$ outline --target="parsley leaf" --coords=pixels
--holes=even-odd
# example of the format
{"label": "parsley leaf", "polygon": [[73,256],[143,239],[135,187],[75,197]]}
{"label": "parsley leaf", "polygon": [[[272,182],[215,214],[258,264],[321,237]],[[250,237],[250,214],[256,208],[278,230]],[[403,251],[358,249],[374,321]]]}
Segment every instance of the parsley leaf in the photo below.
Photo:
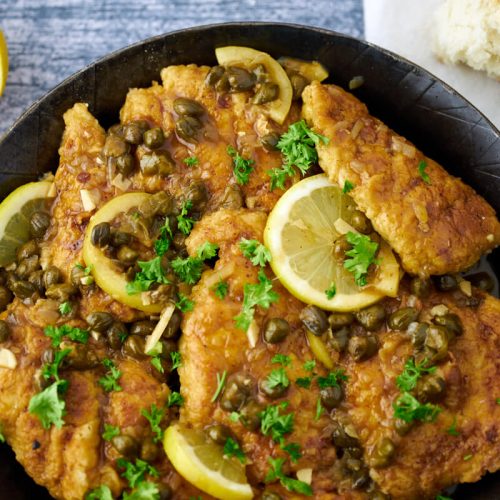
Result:
{"label": "parsley leaf", "polygon": [[320,389],[331,387],[340,387],[340,382],[348,381],[348,377],[345,374],[345,370],[339,369],[331,372],[325,377],[318,377],[317,381]]}
{"label": "parsley leaf", "polygon": [[236,322],[237,327],[245,331],[247,330],[250,324],[253,319],[256,305],[268,309],[272,303],[278,301],[279,296],[276,292],[272,290],[272,282],[268,279],[263,270],[260,270],[258,275],[259,283],[257,284],[250,284],[248,283],[244,285],[244,294],[242,312],[234,318]]}
{"label": "parsley leaf", "polygon": [[276,405],[269,405],[259,414],[261,418],[261,432],[266,436],[270,435],[274,441],[283,444],[284,440],[284,435],[293,431],[293,426],[294,414],[292,413],[282,415],[279,411],[288,407],[288,402],[283,402]]}
{"label": "parsley leaf", "polygon": [[211,400],[212,403],[215,402],[223,390],[225,385],[227,375],[227,371],[225,369],[222,374],[221,376],[218,372],[216,375],[217,379],[217,386],[216,391],[215,391]]}
{"label": "parsley leaf", "polygon": [[42,376],[47,380],[53,378],[56,382],[61,380],[58,373],[58,370],[62,361],[73,349],[68,348],[63,350],[57,351],[54,356],[54,362],[44,364],[42,368]]}
{"label": "parsley leaf", "polygon": [[3,434],[3,428],[0,424],[0,443],[5,443],[6,439],[5,441],[5,436]]}
{"label": "parsley leaf", "polygon": [[211,288],[214,292],[216,296],[217,297],[221,300],[222,300],[227,296],[229,287],[228,283],[223,281],[219,281],[218,283]]}
{"label": "parsley leaf", "polygon": [[59,327],[57,326],[48,326],[44,328],[44,334],[48,337],[52,339],[51,345],[54,347],[58,347],[62,341],[64,336],[67,336],[70,340],[81,343],[87,343],[89,335],[89,331],[85,330],[65,324]]}
{"label": "parsley leaf", "polygon": [[325,290],[325,293],[328,300],[331,300],[336,294],[336,287],[335,283],[332,282],[329,288]]}
{"label": "parsley leaf", "polygon": [[85,500],[113,500],[113,497],[110,488],[106,485],[100,485],[100,486],[96,488],[91,491],[86,495]]}
{"label": "parsley leaf", "polygon": [[172,363],[172,368],[170,369],[174,370],[182,366],[181,354],[177,351],[172,351],[174,352],[170,352],[170,356]]}
{"label": "parsley leaf", "polygon": [[319,397],[317,400],[315,417],[314,419],[317,420],[315,421],[319,420],[324,411],[324,408],[322,407],[321,400]]}
{"label": "parsley leaf", "polygon": [[430,403],[422,404],[413,396],[409,392],[405,392],[393,403],[394,413],[394,417],[402,420],[406,422],[411,422],[414,420],[419,420],[425,422],[434,422],[441,410],[438,406]]}
{"label": "parsley leaf", "polygon": [[267,474],[265,478],[265,482],[271,482],[276,480],[280,481],[281,485],[290,491],[309,496],[313,494],[311,486],[304,482],[290,477],[287,477],[282,470],[283,465],[285,462],[285,458],[278,458],[274,459],[269,456],[268,461],[272,468]]}
{"label": "parsley leaf", "polygon": [[262,244],[258,240],[242,238],[240,241],[239,246],[244,256],[251,261],[254,266],[261,265],[259,266],[263,267],[267,264],[266,263],[271,261],[271,254],[269,250]]}
{"label": "parsley leaf", "polygon": [[179,392],[174,391],[169,394],[167,402],[167,407],[171,407],[175,405],[180,406],[184,403],[184,399],[182,396]]}
{"label": "parsley leaf", "polygon": [[460,435],[460,433],[457,429],[457,420],[456,416],[454,416],[453,421],[449,428],[446,430],[447,434],[451,435],[456,437]]}
{"label": "parsley leaf", "polygon": [[122,389],[118,382],[121,375],[121,371],[117,368],[112,360],[105,358],[102,363],[108,370],[107,374],[103,377],[100,378],[98,382],[103,388],[106,392],[117,391],[121,391]]}
{"label": "parsley leaf", "polygon": [[300,451],[300,445],[296,443],[289,443],[281,447],[281,449],[288,453],[290,456],[291,461],[295,463],[296,462],[302,457],[302,453]]}
{"label": "parsley leaf", "polygon": [[229,156],[233,157],[233,172],[236,180],[238,184],[243,185],[248,184],[250,175],[252,173],[254,161],[250,159],[246,159],[239,155],[232,145],[228,145],[226,150]]}
{"label": "parsley leaf", "polygon": [[170,281],[166,278],[164,269],[161,265],[161,257],[158,256],[148,261],[138,261],[137,263],[142,271],[136,273],[133,281],[127,283],[126,288],[127,294],[131,295],[149,290],[152,284],[156,283],[165,284],[170,284]]}
{"label": "parsley leaf", "polygon": [[189,157],[184,158],[183,163],[190,167],[191,167],[195,166],[199,164],[199,161],[197,157],[193,156]]}
{"label": "parsley leaf", "polygon": [[60,304],[58,308],[61,315],[66,315],[70,314],[73,308],[71,302],[67,301],[65,301]]}
{"label": "parsley leaf", "polygon": [[178,300],[175,304],[175,305],[181,312],[185,313],[193,310],[194,306],[194,301],[190,300],[187,296],[179,292],[178,295]]}
{"label": "parsley leaf", "polygon": [[245,463],[246,459],[244,452],[241,449],[239,444],[235,440],[230,437],[228,437],[224,446],[223,451],[224,455],[231,457],[233,456],[237,458],[242,464]]}
{"label": "parsley leaf", "polygon": [[418,172],[423,181],[427,184],[430,185],[431,183],[429,175],[425,172],[427,165],[426,161],[423,160],[419,162],[418,167]]}
{"label": "parsley leaf", "polygon": [[449,497],[441,495],[437,495],[435,498],[435,500],[454,500],[450,497]]}
{"label": "parsley leaf", "polygon": [[187,217],[188,213],[192,208],[192,200],[186,200],[181,207],[181,213],[177,216],[178,228],[185,236],[189,235],[195,222],[192,218]]}
{"label": "parsley leaf", "polygon": [[135,460],[135,464],[123,458],[119,458],[116,462],[118,467],[121,469],[125,469],[121,476],[129,482],[129,486],[132,488],[136,487],[138,484],[143,482],[146,474],[148,474],[154,477],[159,477],[159,473],[154,467],[150,465],[145,461],[138,459]]}
{"label": "parsley leaf", "polygon": [[163,373],[164,373],[164,369],[162,364],[161,359],[159,356],[155,356],[150,360],[151,364],[158,372]]}
{"label": "parsley leaf", "polygon": [[196,257],[189,257],[185,259],[178,257],[171,262],[172,269],[181,280],[182,281],[188,284],[196,284],[201,277],[203,266],[203,262],[216,256],[217,255],[218,245],[208,242],[206,242],[198,248]]}
{"label": "parsley leaf", "polygon": [[239,421],[241,416],[238,412],[234,411],[230,413],[229,418],[232,422],[236,422],[235,423]]}
{"label": "parsley leaf", "polygon": [[277,387],[281,387],[285,388],[289,386],[290,382],[284,368],[280,368],[278,369],[272,370],[266,379],[266,382],[269,388],[272,389]]}
{"label": "parsley leaf", "polygon": [[146,409],[141,409],[141,414],[149,421],[152,431],[155,435],[152,440],[155,442],[161,441],[163,437],[163,431],[160,426],[161,421],[164,415],[165,411],[164,409],[157,408],[156,404],[152,403],[149,413]]}
{"label": "parsley leaf", "polygon": [[496,398],[496,404],[499,405],[500,405],[500,398]]}
{"label": "parsley leaf", "polygon": [[59,380],[31,398],[28,409],[30,413],[35,414],[40,420],[44,429],[49,429],[53,423],[57,428],[61,428],[64,423],[62,418],[65,413],[65,402],[59,398],[59,387],[64,387],[66,381]]}
{"label": "parsley leaf", "polygon": [[398,388],[402,391],[410,391],[416,387],[418,379],[425,373],[433,373],[437,370],[435,366],[425,367],[427,363],[427,358],[417,365],[412,357],[405,362],[404,371],[396,379],[396,384]]}
{"label": "parsley leaf", "polygon": [[159,500],[160,496],[160,492],[158,486],[154,483],[146,481],[142,481],[131,493],[123,492],[123,500]]}
{"label": "parsley leaf", "polygon": [[358,233],[348,232],[346,235],[347,242],[354,247],[346,252],[346,256],[347,256],[352,258],[344,260],[344,267],[354,275],[355,281],[358,286],[365,286],[367,282],[368,269],[371,264],[376,262],[375,256],[379,247],[378,243],[374,242],[367,236]]}
{"label": "parsley leaf", "polygon": [[349,180],[345,180],[344,185],[342,191],[343,194],[346,194],[353,190],[355,187],[355,185],[351,182]]}
{"label": "parsley leaf", "polygon": [[309,389],[312,383],[313,377],[300,377],[296,379],[296,384],[300,387],[307,389]]}
{"label": "parsley leaf", "polygon": [[271,360],[271,363],[276,363],[280,364],[285,367],[289,366],[291,364],[291,360],[290,356],[282,354],[275,354]]}
{"label": "parsley leaf", "polygon": [[316,361],[314,360],[308,360],[310,361],[306,361],[303,366],[304,370],[309,371],[313,371],[316,366]]}
{"label": "parsley leaf", "polygon": [[162,354],[163,349],[163,345],[159,340],[147,353],[147,355],[152,357],[151,362],[151,363],[156,370],[161,373],[164,373],[164,369],[160,355]]}
{"label": "parsley leaf", "polygon": [[160,229],[160,233],[158,238],[154,244],[154,248],[157,255],[161,257],[168,251],[173,240],[173,235],[171,230],[169,220],[167,216],[164,225]]}
{"label": "parsley leaf", "polygon": [[104,431],[102,434],[103,439],[106,441],[110,441],[116,436],[120,434],[120,432],[119,427],[108,424],[104,424]]}

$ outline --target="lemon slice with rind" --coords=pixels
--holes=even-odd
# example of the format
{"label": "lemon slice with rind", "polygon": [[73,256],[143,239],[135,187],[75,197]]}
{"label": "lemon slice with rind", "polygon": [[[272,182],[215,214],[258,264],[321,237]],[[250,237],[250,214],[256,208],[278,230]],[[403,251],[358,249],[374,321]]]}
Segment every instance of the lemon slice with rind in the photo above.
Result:
{"label": "lemon slice with rind", "polygon": [[[381,243],[378,259],[379,263],[377,270],[367,286],[361,287],[356,284],[352,275],[333,254],[334,242],[341,234],[339,221],[345,221],[345,226],[349,227],[353,201],[337,186],[331,183],[325,174],[321,174],[303,180],[292,187],[279,200],[269,216],[264,234],[264,241],[272,256],[271,267],[284,286],[295,296],[306,303],[316,305],[324,310],[347,311],[359,310],[379,300],[386,295],[396,296],[399,282],[399,265],[386,242]],[[335,297],[329,299],[325,292],[334,282],[336,289]]]}
{"label": "lemon slice with rind", "polygon": [[52,182],[46,181],[27,183],[21,186],[8,195],[0,204],[0,266],[7,266],[15,260],[17,248],[31,238],[30,231],[30,219],[32,214],[37,211],[47,211],[49,208],[49,194],[52,186]]}
{"label": "lemon slice with rind", "polygon": [[271,102],[262,105],[272,119],[281,125],[286,118],[291,106],[293,93],[292,85],[283,67],[273,58],[269,54],[251,48],[238,46],[226,46],[215,49],[215,52],[218,63],[223,66],[230,66],[228,65],[240,66],[250,70],[260,64],[264,65],[272,82],[278,85],[279,89],[279,94],[278,98]]}
{"label": "lemon slice with rind", "polygon": [[253,492],[247,481],[244,465],[234,458],[224,457],[223,447],[207,440],[203,432],[186,428],[176,424],[168,428],[165,433],[163,442],[165,451],[170,461],[180,475],[199,489],[216,498],[226,500],[247,500],[253,498]]}
{"label": "lemon slice with rind", "polygon": [[91,237],[92,229],[98,224],[104,222],[110,222],[120,214],[140,205],[153,195],[141,192],[136,192],[132,193],[127,193],[112,199],[100,208],[92,217],[86,230],[83,248],[83,257],[86,265],[90,267],[92,275],[97,285],[115,300],[131,307],[137,309],[150,313],[160,313],[165,304],[144,304],[140,293],[131,295],[127,294],[126,287],[128,282],[125,276],[125,274],[116,269],[111,260],[104,253],[101,249],[93,245],[91,241]]}
{"label": "lemon slice with rind", "polygon": [[0,31],[0,96],[2,95],[5,88],[7,78],[8,70],[8,51],[6,41],[2,31]]}

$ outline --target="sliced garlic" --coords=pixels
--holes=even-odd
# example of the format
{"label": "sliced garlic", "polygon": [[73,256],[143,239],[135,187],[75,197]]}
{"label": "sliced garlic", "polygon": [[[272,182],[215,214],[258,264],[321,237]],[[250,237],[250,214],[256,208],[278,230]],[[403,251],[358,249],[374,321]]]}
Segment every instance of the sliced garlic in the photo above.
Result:
{"label": "sliced garlic", "polygon": [[161,337],[167,326],[172,316],[175,309],[175,304],[168,304],[165,308],[162,313],[159,321],[154,329],[150,335],[146,339],[144,351],[147,355],[150,350],[152,350]]}
{"label": "sliced garlic", "polygon": [[253,348],[257,345],[257,343],[259,336],[259,328],[257,323],[255,319],[253,319],[246,333],[249,343],[250,347]]}
{"label": "sliced garlic", "polygon": [[17,365],[17,361],[15,356],[13,352],[8,349],[4,348],[0,348],[0,367],[3,368],[11,369],[15,369]]}
{"label": "sliced garlic", "polygon": [[313,469],[311,468],[305,468],[297,471],[296,475],[298,480],[299,480],[309,485],[312,483],[312,475]]}
{"label": "sliced garlic", "polygon": [[92,189],[94,190],[81,189],[80,192],[81,199],[84,211],[94,211],[100,201],[101,197],[99,191]]}

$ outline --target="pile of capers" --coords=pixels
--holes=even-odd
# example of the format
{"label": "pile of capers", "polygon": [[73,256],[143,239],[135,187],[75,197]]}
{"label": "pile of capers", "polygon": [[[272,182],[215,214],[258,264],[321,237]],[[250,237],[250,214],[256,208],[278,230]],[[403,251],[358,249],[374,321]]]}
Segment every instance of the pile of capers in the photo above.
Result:
{"label": "pile of capers", "polygon": [[177,117],[175,123],[175,130],[178,137],[189,143],[196,142],[200,131],[203,127],[202,118],[205,114],[205,109],[201,104],[194,100],[186,98],[178,98],[174,100],[173,107]]}

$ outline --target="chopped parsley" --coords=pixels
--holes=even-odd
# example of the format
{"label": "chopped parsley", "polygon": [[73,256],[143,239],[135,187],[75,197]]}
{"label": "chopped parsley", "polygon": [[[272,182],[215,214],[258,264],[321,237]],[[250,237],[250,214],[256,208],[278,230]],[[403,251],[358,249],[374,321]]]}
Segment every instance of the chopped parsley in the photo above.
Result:
{"label": "chopped parsley", "polygon": [[426,161],[423,160],[419,162],[418,167],[418,172],[423,181],[427,184],[430,185],[431,183],[429,175],[425,172],[427,165]]}
{"label": "chopped parsley", "polygon": [[234,411],[230,413],[229,418],[231,421],[235,423],[239,421],[241,416],[238,412]]}
{"label": "chopped parsley", "polygon": [[329,300],[333,299],[336,294],[336,287],[335,283],[332,282],[329,288],[325,290],[325,294],[328,300]]}
{"label": "chopped parsley", "polygon": [[154,283],[165,284],[170,284],[170,281],[166,278],[164,269],[161,264],[161,257],[158,256],[148,261],[136,261],[142,271],[136,273],[133,281],[127,283],[126,288],[127,294],[131,295],[143,292],[149,290]]}
{"label": "chopped parsley", "polygon": [[217,297],[221,300],[222,300],[227,296],[229,288],[229,286],[227,282],[220,280],[217,284],[212,287],[212,289]]}
{"label": "chopped parsley", "polygon": [[454,500],[450,497],[449,497],[441,495],[437,495],[435,498],[435,500]]}
{"label": "chopped parsley", "polygon": [[5,443],[6,439],[5,441],[5,436],[3,434],[3,426],[0,425],[0,443]]}
{"label": "chopped parsley", "polygon": [[300,445],[296,443],[288,443],[288,444],[281,446],[281,449],[289,454],[291,461],[295,463],[296,462],[302,457],[302,454],[300,450]]}
{"label": "chopped parsley", "polygon": [[52,347],[59,347],[62,341],[65,336],[69,338],[70,340],[81,343],[87,343],[89,335],[89,331],[85,330],[65,324],[59,327],[57,326],[48,326],[44,328],[44,334],[48,337],[52,339]]}
{"label": "chopped parsley", "polygon": [[289,491],[309,496],[313,494],[311,486],[304,482],[290,477],[287,477],[282,470],[285,460],[284,458],[276,458],[276,459],[269,457],[268,460],[271,466],[271,470],[269,470],[265,478],[265,482],[271,482],[279,480],[282,486],[286,488]]}
{"label": "chopped parsley", "polygon": [[181,213],[177,216],[178,228],[183,234],[187,236],[191,231],[195,222],[195,221],[187,216],[189,212],[192,208],[192,200],[186,200],[181,207]]}
{"label": "chopped parsley", "polygon": [[324,409],[321,403],[321,399],[319,397],[317,400],[315,418],[314,418],[316,421],[319,420],[324,411]]}
{"label": "chopped parsley", "polygon": [[271,363],[275,363],[280,364],[285,367],[289,366],[291,364],[291,360],[290,356],[282,354],[275,354],[271,360]]}
{"label": "chopped parsley", "polygon": [[345,374],[343,369],[339,369],[331,372],[325,377],[318,377],[317,381],[320,389],[331,387],[340,387],[340,382],[348,381],[348,377]]}
{"label": "chopped parsley", "polygon": [[245,331],[249,328],[254,316],[256,306],[260,306],[266,309],[270,307],[271,303],[278,301],[279,297],[277,293],[272,290],[272,282],[268,279],[263,270],[260,270],[258,275],[259,283],[255,284],[250,284],[248,283],[244,285],[244,294],[242,312],[234,318],[236,322],[237,327]]}
{"label": "chopped parsley", "polygon": [[58,382],[61,381],[65,383],[67,381],[62,381],[59,376],[58,371],[63,360],[73,349],[68,348],[63,350],[56,351],[54,357],[54,362],[44,364],[42,368],[42,375],[46,380],[53,379]]}
{"label": "chopped parsley", "polygon": [[183,163],[190,167],[191,167],[195,166],[199,164],[199,161],[197,157],[195,156],[190,156],[192,157],[188,157],[184,158]]}
{"label": "chopped parsley", "polygon": [[215,391],[211,400],[212,403],[216,401],[222,392],[224,388],[226,380],[227,375],[227,371],[225,369],[222,374],[221,376],[218,372],[216,375],[217,379],[217,386],[216,391]]}
{"label": "chopped parsley", "polygon": [[164,224],[160,229],[159,237],[157,239],[154,244],[155,253],[160,257],[164,255],[168,250],[173,240],[173,235],[168,217],[167,217]]}
{"label": "chopped parsley", "polygon": [[203,262],[216,256],[217,255],[218,245],[208,242],[206,242],[198,248],[196,257],[189,257],[185,259],[178,257],[171,262],[172,269],[182,282],[193,285],[197,283],[201,277],[203,266]]}
{"label": "chopped parsley", "polygon": [[44,429],[49,429],[52,424],[59,428],[64,424],[63,417],[65,413],[65,404],[64,400],[60,399],[59,394],[60,388],[65,389],[67,385],[66,381],[58,380],[41,392],[31,398],[28,408],[29,412],[37,416],[40,420]]}
{"label": "chopped parsley", "polygon": [[428,403],[424,404],[420,403],[417,399],[408,392],[404,392],[393,404],[394,412],[394,417],[402,420],[406,422],[411,422],[415,420],[419,420],[425,422],[434,422],[441,411],[440,407],[436,405]]}
{"label": "chopped parsley", "polygon": [[60,304],[58,308],[61,315],[67,315],[71,313],[73,308],[71,302],[67,301],[65,301]]}
{"label": "chopped parsley", "polygon": [[270,435],[274,441],[284,445],[284,435],[293,431],[294,413],[284,414],[280,412],[288,407],[288,402],[285,401],[276,405],[269,405],[260,413],[261,421],[261,432],[266,436]]}
{"label": "chopped parsley", "polygon": [[100,485],[100,486],[96,488],[91,491],[86,495],[85,500],[113,500],[113,497],[110,488],[106,485]]}
{"label": "chopped parsley", "polygon": [[457,420],[456,416],[454,416],[453,421],[449,428],[445,431],[450,435],[456,437],[460,435],[460,433],[457,429]]}
{"label": "chopped parsley", "polygon": [[304,370],[309,371],[313,371],[316,366],[316,361],[314,360],[310,360],[305,362],[304,362],[303,366]]}
{"label": "chopped parsley", "polygon": [[342,189],[342,193],[345,194],[349,193],[351,191],[355,188],[355,185],[351,182],[349,180],[345,180],[344,185]]}
{"label": "chopped parsley", "polygon": [[427,364],[427,359],[424,359],[421,363],[415,364],[414,358],[411,358],[406,361],[403,372],[396,379],[396,384],[398,388],[402,391],[409,391],[413,390],[416,386],[418,381],[421,376],[427,373],[433,373],[437,370],[435,366],[428,367],[424,366]]}
{"label": "chopped parsley", "polygon": [[240,446],[235,440],[230,437],[228,437],[224,445],[223,452],[225,456],[231,457],[235,457],[243,464],[245,463],[246,459],[245,455]]}
{"label": "chopped parsley", "polygon": [[150,465],[145,461],[138,459],[135,460],[135,464],[123,458],[119,458],[116,462],[118,467],[125,471],[120,475],[127,480],[131,488],[135,488],[137,486],[145,480],[145,475],[147,474],[153,477],[159,477],[159,473],[154,467]]}
{"label": "chopped parsley", "polygon": [[160,492],[157,484],[147,481],[143,481],[130,493],[124,492],[122,499],[125,500],[158,500],[160,497]]}
{"label": "chopped parsley", "polygon": [[164,373],[164,369],[160,355],[162,354],[163,349],[163,345],[162,343],[158,341],[153,347],[153,348],[148,351],[147,355],[152,357],[151,362],[152,366],[160,373]]}
{"label": "chopped parsley", "polygon": [[98,383],[103,387],[104,391],[108,392],[115,391],[121,391],[122,389],[120,385],[118,384],[118,380],[121,376],[121,371],[117,368],[112,360],[105,358],[102,363],[108,370],[107,374],[99,379]]}
{"label": "chopped parsley", "polygon": [[230,145],[228,145],[226,150],[229,156],[233,158],[233,170],[234,176],[238,184],[243,185],[247,184],[249,182],[250,174],[252,173],[254,161],[250,159],[246,159],[239,155],[235,149],[235,148]]}
{"label": "chopped parsley", "polygon": [[300,387],[307,389],[309,389],[312,383],[313,377],[311,376],[309,377],[300,377],[296,379],[296,384]]}
{"label": "chopped parsley", "polygon": [[86,267],[79,263],[78,263],[73,266],[77,268],[82,271],[84,271],[83,272],[85,276],[89,276],[93,268],[93,265],[88,266]]}
{"label": "chopped parsley", "polygon": [[158,408],[154,402],[151,406],[150,411],[143,409],[141,411],[141,415],[145,417],[149,421],[152,431],[155,435],[152,440],[155,442],[161,441],[163,437],[163,431],[160,426],[161,421],[164,415],[165,411],[164,409]]}
{"label": "chopped parsley", "polygon": [[354,247],[346,252],[346,256],[351,258],[344,261],[344,267],[353,274],[355,281],[358,286],[365,286],[367,282],[368,269],[372,263],[376,263],[375,257],[379,246],[378,243],[372,241],[368,236],[357,233],[349,232],[346,235],[347,242]]}
{"label": "chopped parsley", "polygon": [[158,372],[163,373],[164,373],[164,369],[162,364],[161,359],[159,356],[153,356],[151,360],[151,364]]}
{"label": "chopped parsley", "polygon": [[194,301],[190,300],[187,296],[179,292],[178,295],[178,300],[175,304],[175,305],[181,312],[185,313],[193,310],[194,306]]}
{"label": "chopped parsley", "polygon": [[464,462],[465,461],[468,461],[472,459],[473,457],[473,455],[471,454],[469,454],[463,457]]}
{"label": "chopped parsley", "polygon": [[288,131],[282,135],[277,145],[284,158],[284,163],[281,167],[270,170],[268,174],[271,178],[271,190],[278,188],[284,189],[287,177],[292,177],[295,173],[294,167],[298,168],[303,176],[305,175],[310,166],[318,161],[318,156],[316,146],[321,142],[327,144],[329,139],[312,131],[307,125],[305,121],[301,120],[289,126]]}
{"label": "chopped parsley", "polygon": [[272,370],[266,379],[266,382],[269,388],[273,389],[278,387],[287,388],[290,384],[288,377],[284,368],[280,368],[278,369]]}
{"label": "chopped parsley", "polygon": [[174,370],[182,366],[182,361],[180,352],[176,351],[172,351],[174,352],[170,352],[170,356],[172,363],[172,370]]}
{"label": "chopped parsley", "polygon": [[169,408],[175,405],[180,406],[184,403],[184,399],[182,395],[178,392],[174,391],[169,394],[167,402],[167,407]]}
{"label": "chopped parsley", "polygon": [[496,404],[499,405],[500,405],[500,398],[496,398]]}
{"label": "chopped parsley", "polygon": [[260,265],[258,266],[264,267],[266,263],[271,261],[271,254],[269,250],[262,244],[258,240],[242,238],[240,241],[239,246],[244,256],[251,261],[254,266]]}
{"label": "chopped parsley", "polygon": [[119,435],[120,431],[118,427],[108,424],[104,424],[104,431],[102,434],[103,439],[106,441],[111,441],[114,437]]}

